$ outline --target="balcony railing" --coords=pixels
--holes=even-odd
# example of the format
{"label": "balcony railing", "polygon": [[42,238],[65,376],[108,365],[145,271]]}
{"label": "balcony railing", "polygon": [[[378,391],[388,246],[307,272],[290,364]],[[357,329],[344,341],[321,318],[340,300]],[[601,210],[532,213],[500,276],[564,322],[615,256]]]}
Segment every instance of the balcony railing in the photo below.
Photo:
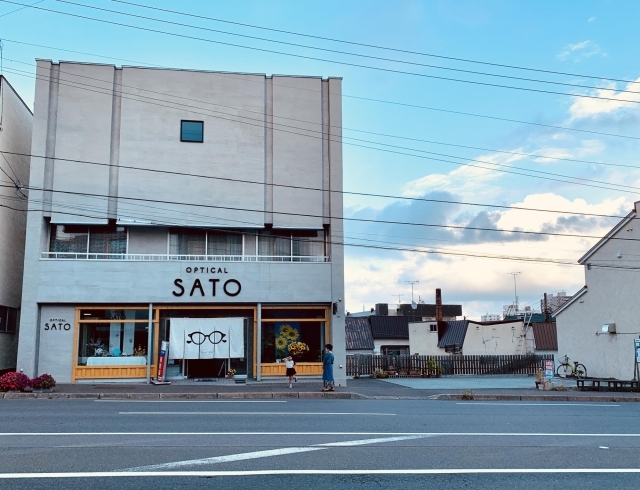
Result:
{"label": "balcony railing", "polygon": [[42,252],[41,259],[52,260],[110,260],[133,261],[184,261],[207,262],[272,262],[295,263],[317,263],[330,262],[330,257],[326,256],[278,256],[256,255],[181,255],[159,254],[123,254],[101,253],[53,252]]}

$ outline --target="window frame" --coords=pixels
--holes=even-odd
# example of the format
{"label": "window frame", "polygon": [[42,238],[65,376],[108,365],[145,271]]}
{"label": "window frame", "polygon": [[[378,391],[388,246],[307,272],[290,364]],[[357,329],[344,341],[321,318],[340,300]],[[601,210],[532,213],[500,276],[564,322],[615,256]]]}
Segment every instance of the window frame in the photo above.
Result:
{"label": "window frame", "polygon": [[[195,143],[203,143],[204,141],[204,121],[198,120],[181,120],[180,123],[180,142]],[[187,140],[183,139],[183,123],[200,123],[202,127],[201,141],[193,140]]]}

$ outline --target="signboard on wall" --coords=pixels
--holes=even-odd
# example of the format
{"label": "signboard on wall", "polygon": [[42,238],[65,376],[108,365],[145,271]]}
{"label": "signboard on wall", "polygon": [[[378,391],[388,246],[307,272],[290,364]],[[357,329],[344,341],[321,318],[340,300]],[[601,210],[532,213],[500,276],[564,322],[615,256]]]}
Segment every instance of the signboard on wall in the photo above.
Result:
{"label": "signboard on wall", "polygon": [[635,349],[636,361],[638,363],[640,363],[640,339],[634,339],[634,345]]}
{"label": "signboard on wall", "polygon": [[244,337],[244,318],[170,318],[169,359],[216,359],[245,358]]}

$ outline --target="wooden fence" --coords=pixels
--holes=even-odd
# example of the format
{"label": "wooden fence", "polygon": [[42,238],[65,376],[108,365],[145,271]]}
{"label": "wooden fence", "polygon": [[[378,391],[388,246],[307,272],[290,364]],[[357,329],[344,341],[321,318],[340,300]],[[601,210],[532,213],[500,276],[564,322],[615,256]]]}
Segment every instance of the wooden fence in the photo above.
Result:
{"label": "wooden fence", "polygon": [[[553,355],[503,355],[499,356],[483,355],[454,355],[420,356],[409,355],[401,356],[356,354],[347,356],[347,376],[370,376],[377,370],[382,370],[400,376],[411,376],[418,377],[424,374],[434,375],[438,370],[444,375],[488,375],[511,374],[534,374],[540,369],[545,371],[544,360],[553,360]],[[435,365],[440,367],[434,369]]]}

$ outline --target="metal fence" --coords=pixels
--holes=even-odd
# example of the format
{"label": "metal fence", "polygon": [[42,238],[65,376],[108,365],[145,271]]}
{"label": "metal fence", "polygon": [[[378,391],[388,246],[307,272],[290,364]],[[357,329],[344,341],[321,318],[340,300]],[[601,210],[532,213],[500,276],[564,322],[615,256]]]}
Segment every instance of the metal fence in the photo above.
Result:
{"label": "metal fence", "polygon": [[356,354],[347,356],[347,376],[366,376],[371,375],[377,370],[382,370],[394,375],[418,377],[425,374],[434,375],[438,370],[444,375],[488,375],[511,374],[535,374],[539,369],[545,370],[544,361],[553,359],[553,355],[503,355],[499,356],[483,355],[453,355],[421,356],[409,355],[401,356]]}

